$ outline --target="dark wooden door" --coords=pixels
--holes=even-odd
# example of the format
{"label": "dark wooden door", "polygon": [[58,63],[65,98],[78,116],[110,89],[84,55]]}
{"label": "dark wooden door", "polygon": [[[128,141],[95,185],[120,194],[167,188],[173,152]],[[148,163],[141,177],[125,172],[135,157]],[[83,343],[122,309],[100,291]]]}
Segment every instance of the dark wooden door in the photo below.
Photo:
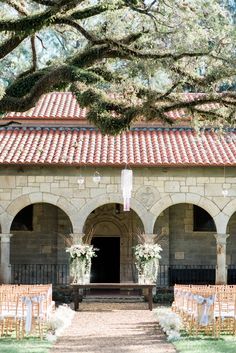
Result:
{"label": "dark wooden door", "polygon": [[100,249],[96,252],[97,256],[92,259],[91,277],[91,282],[96,283],[120,283],[120,237],[95,237],[91,240],[94,247]]}

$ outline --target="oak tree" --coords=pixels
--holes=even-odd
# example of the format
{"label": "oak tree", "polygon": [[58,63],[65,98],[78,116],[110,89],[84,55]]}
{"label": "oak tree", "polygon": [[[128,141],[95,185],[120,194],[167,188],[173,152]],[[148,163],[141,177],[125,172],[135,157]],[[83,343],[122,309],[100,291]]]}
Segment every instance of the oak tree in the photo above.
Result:
{"label": "oak tree", "polygon": [[[55,0],[0,0],[1,5],[0,34],[0,110],[1,114],[11,111],[25,111],[34,106],[42,94],[58,90],[68,90],[74,93],[80,105],[89,108],[88,119],[106,133],[115,134],[130,127],[133,122],[143,120],[160,120],[172,124],[171,111],[181,110],[183,115],[192,117],[194,123],[206,126],[222,126],[227,125],[234,126],[235,117],[236,94],[234,90],[235,74],[235,44],[236,34],[233,14],[222,1],[214,0]],[[191,96],[185,92],[195,92]]]}

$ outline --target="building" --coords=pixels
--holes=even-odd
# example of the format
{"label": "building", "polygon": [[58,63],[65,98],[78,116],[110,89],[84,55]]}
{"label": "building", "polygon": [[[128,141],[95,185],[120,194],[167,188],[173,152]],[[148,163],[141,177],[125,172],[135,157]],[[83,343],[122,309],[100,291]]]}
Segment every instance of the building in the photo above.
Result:
{"label": "building", "polygon": [[[234,129],[219,137],[216,131],[206,130],[199,136],[191,129],[188,119],[182,120],[180,111],[172,113],[177,123],[172,127],[164,127],[159,123],[134,125],[131,130],[118,136],[104,136],[86,121],[86,109],[80,109],[71,93],[52,93],[42,97],[36,107],[25,113],[9,113],[2,120],[0,130],[0,206],[1,246],[1,282],[48,281],[68,283],[68,255],[65,251],[65,236],[71,233],[76,241],[85,232],[93,231],[93,242],[100,250],[92,270],[93,280],[107,282],[131,281],[135,279],[134,263],[132,248],[136,241],[132,234],[143,232],[151,237],[157,233],[164,233],[162,258],[160,264],[159,285],[167,286],[176,282],[206,282],[227,283],[236,283],[236,135]],[[123,211],[123,200],[120,186],[121,172],[125,167],[133,170],[133,186],[130,212]]]}

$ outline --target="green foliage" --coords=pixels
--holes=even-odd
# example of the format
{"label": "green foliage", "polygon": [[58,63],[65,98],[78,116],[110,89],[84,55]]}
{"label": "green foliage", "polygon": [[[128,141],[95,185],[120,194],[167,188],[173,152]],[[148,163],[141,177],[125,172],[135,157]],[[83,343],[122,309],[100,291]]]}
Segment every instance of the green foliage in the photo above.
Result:
{"label": "green foliage", "polygon": [[89,85],[90,84],[94,84],[104,80],[97,74],[90,71],[78,68],[75,66],[73,66],[71,67],[72,71],[73,81],[78,81]]}
{"label": "green foliage", "polygon": [[71,289],[68,289],[68,287],[64,287],[66,288],[59,288],[53,291],[53,300],[57,303],[64,303],[68,304],[72,302],[73,300],[73,294]]}
{"label": "green foliage", "polygon": [[202,352],[207,353],[235,353],[236,338],[232,336],[222,336],[218,339],[213,338],[208,336],[200,335],[194,336],[196,337],[185,335],[182,339],[178,341],[174,341],[173,343],[177,350],[181,353],[198,353]]}
{"label": "green foliage", "polygon": [[101,91],[96,90],[92,89],[85,90],[84,92],[74,89],[73,92],[75,95],[79,103],[82,108],[95,104],[103,99],[103,95],[102,95]]}
{"label": "green foliage", "polygon": [[52,344],[47,341],[41,340],[39,338],[29,337],[25,338],[22,340],[16,340],[15,337],[10,337],[6,338],[2,337],[0,339],[0,352],[3,353],[49,353],[50,347],[51,349]]}
{"label": "green foliage", "polygon": [[[19,110],[24,111],[32,107],[42,94],[55,90],[71,90],[76,93],[78,102],[84,107],[89,107],[89,120],[105,133],[116,134],[129,128],[133,121],[162,119],[165,123],[173,122],[168,116],[169,110],[186,109],[187,114],[203,120],[210,120],[217,124],[235,120],[236,94],[219,96],[218,92],[224,87],[232,88],[236,78],[235,65],[235,50],[236,32],[233,23],[233,17],[219,0],[166,0],[152,1],[130,0],[103,0],[95,2],[84,0],[61,0],[50,6],[42,6],[34,0],[6,3],[0,10],[0,51],[2,59],[0,61],[0,83],[5,89],[5,95],[0,98],[0,112]],[[186,89],[198,92],[206,92],[205,96],[198,105],[198,98],[194,101],[181,100]],[[200,110],[204,101],[208,103],[218,103],[225,108],[208,112]],[[116,95],[124,99],[116,99]],[[23,42],[19,38],[26,38]]]}
{"label": "green foliage", "polygon": [[158,290],[156,294],[153,297],[153,302],[155,303],[168,304],[172,304],[173,300],[174,300],[174,296],[173,291],[160,291]]}
{"label": "green foliage", "polygon": [[130,125],[130,119],[126,117],[123,117],[118,119],[114,117],[113,117],[111,113],[101,109],[99,109],[99,105],[94,105],[90,110],[87,116],[88,120],[98,126],[102,133],[103,134],[107,134],[116,135],[121,132],[126,130],[129,129]]}
{"label": "green foliage", "polygon": [[22,97],[30,92],[30,91],[39,80],[44,76],[47,71],[48,70],[44,69],[43,70],[32,73],[22,77],[20,77],[8,87],[6,89],[6,94],[11,96],[14,97]]}

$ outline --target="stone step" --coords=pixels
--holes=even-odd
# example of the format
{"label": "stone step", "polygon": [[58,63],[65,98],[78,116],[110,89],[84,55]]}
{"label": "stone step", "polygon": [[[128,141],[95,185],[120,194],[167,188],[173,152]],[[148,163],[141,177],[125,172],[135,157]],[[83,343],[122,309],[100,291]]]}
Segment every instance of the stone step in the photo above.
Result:
{"label": "stone step", "polygon": [[144,296],[134,296],[130,295],[124,296],[117,296],[119,295],[114,296],[110,295],[98,295],[100,296],[92,295],[88,295],[84,297],[83,298],[83,302],[102,302],[127,303],[144,302],[145,300]]}

